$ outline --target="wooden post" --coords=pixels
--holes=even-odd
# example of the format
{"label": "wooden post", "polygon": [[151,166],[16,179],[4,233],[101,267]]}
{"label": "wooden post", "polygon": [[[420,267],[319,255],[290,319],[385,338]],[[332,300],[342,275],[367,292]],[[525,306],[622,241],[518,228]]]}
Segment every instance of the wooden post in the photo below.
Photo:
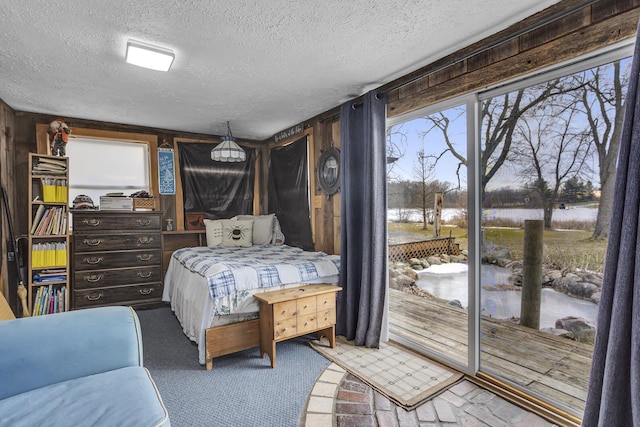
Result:
{"label": "wooden post", "polygon": [[442,207],[443,201],[441,192],[435,193],[434,206],[434,218],[433,237],[440,237],[441,233],[441,225]]}
{"label": "wooden post", "polygon": [[521,299],[521,325],[536,329],[539,329],[541,300],[542,276],[543,242],[544,221],[540,220],[524,220],[524,244],[523,267],[522,292]]}

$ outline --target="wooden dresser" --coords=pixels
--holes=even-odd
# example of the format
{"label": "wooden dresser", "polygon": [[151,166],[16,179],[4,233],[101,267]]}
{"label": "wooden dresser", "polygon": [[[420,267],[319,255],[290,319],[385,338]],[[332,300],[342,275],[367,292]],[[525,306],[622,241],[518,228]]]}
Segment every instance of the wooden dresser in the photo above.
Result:
{"label": "wooden dresser", "polygon": [[326,284],[311,284],[288,289],[254,294],[254,298],[258,300],[260,305],[260,342],[261,356],[264,357],[265,353],[269,355],[272,369],[276,367],[276,342],[316,332],[319,338],[324,335],[329,341],[331,349],[335,344],[336,302],[336,293],[343,288]]}
{"label": "wooden dresser", "polygon": [[72,296],[74,309],[111,305],[130,305],[138,307],[146,305],[154,305],[161,302],[163,285],[162,280],[161,212],[137,212],[73,211]]}

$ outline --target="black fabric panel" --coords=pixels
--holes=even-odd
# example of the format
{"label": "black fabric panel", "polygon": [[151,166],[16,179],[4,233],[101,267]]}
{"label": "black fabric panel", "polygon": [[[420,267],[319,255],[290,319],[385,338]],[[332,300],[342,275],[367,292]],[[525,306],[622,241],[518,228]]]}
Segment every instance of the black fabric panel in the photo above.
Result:
{"label": "black fabric panel", "polygon": [[269,213],[275,213],[280,223],[282,231],[285,237],[285,244],[307,250],[314,250],[313,246],[309,206],[308,191],[307,154],[307,140],[306,136],[299,140],[285,146],[272,149],[270,153],[270,163],[268,189],[268,199]]}
{"label": "black fabric panel", "polygon": [[178,143],[178,150],[182,183],[184,206],[185,213],[203,212],[208,219],[223,219],[242,214],[253,214],[253,194],[255,174],[255,150],[243,147],[246,154],[246,161],[237,163],[215,162],[211,159],[210,153],[216,144],[194,143]]}

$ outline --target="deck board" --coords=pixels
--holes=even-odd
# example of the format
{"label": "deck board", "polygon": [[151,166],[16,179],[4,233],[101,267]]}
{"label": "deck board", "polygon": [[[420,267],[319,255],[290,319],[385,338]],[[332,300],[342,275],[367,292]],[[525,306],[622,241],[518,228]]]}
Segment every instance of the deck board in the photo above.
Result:
{"label": "deck board", "polygon": [[[481,323],[481,370],[488,374],[507,379],[526,388],[533,390],[581,413],[584,408],[588,383],[593,347],[589,345],[537,331],[515,324],[497,321],[483,316]],[[395,290],[390,288],[389,308],[390,318],[390,332],[409,340],[447,355],[448,357],[467,362],[467,311],[440,302],[429,300]]]}

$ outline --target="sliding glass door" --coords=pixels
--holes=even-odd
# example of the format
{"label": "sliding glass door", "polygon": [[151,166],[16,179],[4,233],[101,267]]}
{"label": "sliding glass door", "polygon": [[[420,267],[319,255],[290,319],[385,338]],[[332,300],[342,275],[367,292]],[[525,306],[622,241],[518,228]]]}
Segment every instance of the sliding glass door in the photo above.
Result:
{"label": "sliding glass door", "polygon": [[388,126],[388,181],[390,337],[472,375],[480,375],[577,416],[582,415],[588,382],[613,192],[613,183],[630,63],[629,48],[614,51],[513,84],[394,119]]}
{"label": "sliding glass door", "polygon": [[388,161],[388,210],[390,285],[390,331],[401,341],[407,341],[427,352],[433,352],[457,366],[466,366],[468,355],[468,316],[467,173],[467,107],[465,103],[454,102],[422,112],[419,116],[390,126],[387,133]]}

